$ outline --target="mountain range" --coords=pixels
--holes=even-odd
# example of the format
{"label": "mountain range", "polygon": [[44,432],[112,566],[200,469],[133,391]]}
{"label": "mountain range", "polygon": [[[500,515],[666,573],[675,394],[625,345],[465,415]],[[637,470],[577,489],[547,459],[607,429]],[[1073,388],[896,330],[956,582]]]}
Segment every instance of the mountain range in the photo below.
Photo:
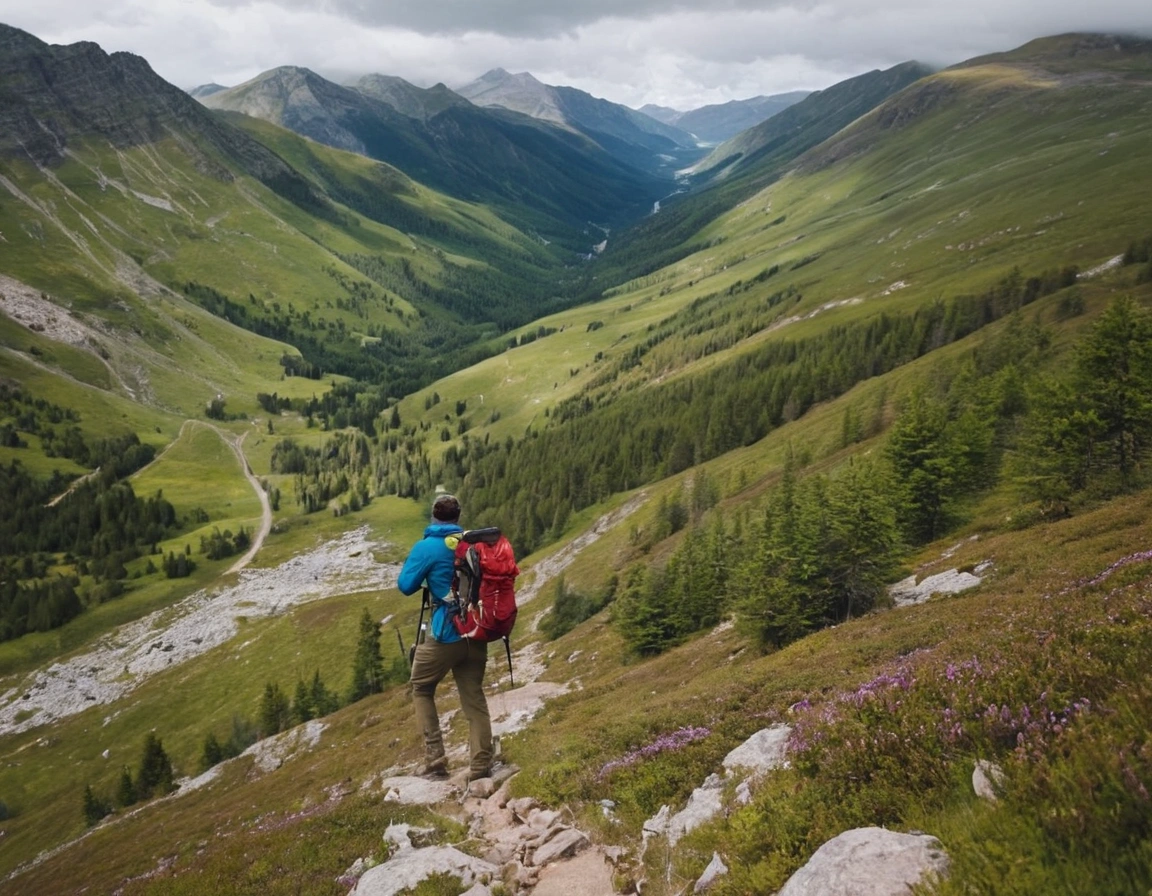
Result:
{"label": "mountain range", "polygon": [[729,101],[725,103],[706,105],[686,112],[654,105],[643,105],[639,111],[667,124],[675,126],[690,133],[704,144],[719,144],[756,125],[800,101],[810,94],[806,91],[794,91],[788,93]]}
{"label": "mountain range", "polygon": [[[1152,243],[1145,198],[1152,187],[1152,42],[1121,36],[1062,34],[935,72],[915,62],[863,74],[804,97],[706,152],[687,131],[574,91],[497,70],[461,93],[376,74],[344,86],[291,66],[195,98],[160,79],[142,58],[84,43],[58,47],[0,25],[0,680],[0,869],[5,893],[389,893],[411,866],[441,869],[422,889],[555,893],[576,881],[601,891],[775,893],[831,839],[861,832],[912,838],[945,871],[938,893],[1145,892],[1152,884],[1147,862],[1149,591]],[[485,788],[415,778],[423,751],[404,681],[420,606],[395,592],[395,572],[441,490],[459,495],[470,526],[499,525],[518,550],[520,617],[512,642],[515,682],[490,666],[490,704],[510,782]],[[460,764],[468,739],[451,691],[441,691],[450,763]],[[771,740],[783,751],[769,764],[747,748]]]}
{"label": "mountain range", "polygon": [[325,144],[390,163],[419,181],[461,199],[491,203],[518,224],[571,246],[589,241],[578,236],[591,222],[607,228],[638,218],[665,189],[656,177],[636,171],[580,134],[519,113],[477,107],[442,87],[422,89],[395,79],[368,77],[353,88],[335,84],[305,69],[282,66],[248,82],[200,99],[209,108],[237,112],[277,124]]}

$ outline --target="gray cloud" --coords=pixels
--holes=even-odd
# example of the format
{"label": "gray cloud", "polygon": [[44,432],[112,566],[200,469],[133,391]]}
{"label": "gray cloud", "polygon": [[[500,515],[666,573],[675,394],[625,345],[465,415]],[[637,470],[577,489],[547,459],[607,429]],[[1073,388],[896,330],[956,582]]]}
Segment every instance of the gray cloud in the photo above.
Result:
{"label": "gray cloud", "polygon": [[441,81],[455,87],[494,67],[531,72],[547,83],[568,84],[634,107],[650,101],[683,109],[759,94],[824,87],[857,73],[914,59],[941,66],[985,53],[1010,49],[1035,37],[1074,30],[1152,32],[1152,5],[1145,0],[966,0],[962,3],[925,0],[591,0],[320,0],[103,0],[98,5],[85,0],[0,0],[0,20],[26,29],[53,43],[93,40],[109,50],[130,50],[146,57],[162,76],[184,87],[213,80],[230,86],[280,64],[304,65],[331,77],[376,72],[398,75],[425,86]]}

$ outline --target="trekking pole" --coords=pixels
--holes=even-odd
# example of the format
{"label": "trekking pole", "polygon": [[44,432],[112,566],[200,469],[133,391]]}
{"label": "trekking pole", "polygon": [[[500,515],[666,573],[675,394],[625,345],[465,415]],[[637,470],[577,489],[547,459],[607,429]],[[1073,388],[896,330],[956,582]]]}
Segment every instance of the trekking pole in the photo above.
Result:
{"label": "trekking pole", "polygon": [[509,689],[514,688],[513,671],[509,637],[504,636],[503,639],[505,645],[509,671],[510,684]]}
{"label": "trekking pole", "polygon": [[[402,657],[406,657],[409,655],[405,649],[401,633],[399,627],[395,627],[395,631],[399,645],[400,652]],[[409,666],[411,667],[411,662],[409,662]]]}
{"label": "trekking pole", "polygon": [[418,625],[415,635],[413,644],[409,652],[409,665],[411,666],[414,662],[414,655],[417,647],[423,640],[422,636],[425,634],[424,612],[426,607],[431,605],[429,588],[424,587],[422,595],[420,614]]}

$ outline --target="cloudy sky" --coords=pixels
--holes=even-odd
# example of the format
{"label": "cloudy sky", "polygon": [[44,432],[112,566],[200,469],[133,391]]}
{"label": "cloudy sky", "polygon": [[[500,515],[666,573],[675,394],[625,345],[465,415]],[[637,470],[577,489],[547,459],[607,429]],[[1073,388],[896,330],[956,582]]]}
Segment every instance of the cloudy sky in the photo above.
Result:
{"label": "cloudy sky", "polygon": [[1076,30],[1137,32],[1152,37],[1152,3],[1147,0],[726,0],[32,0],[0,0],[0,22],[20,27],[53,44],[92,40],[108,50],[126,50],[145,56],[160,75],[183,88],[214,81],[230,87],[279,64],[303,65],[338,80],[369,72],[398,75],[425,87],[440,81],[458,87],[494,67],[531,72],[546,83],[571,85],[635,108],[649,102],[681,109],[762,94],[821,88],[856,74],[912,59],[943,66],[983,53],[1012,48],[1034,37]]}

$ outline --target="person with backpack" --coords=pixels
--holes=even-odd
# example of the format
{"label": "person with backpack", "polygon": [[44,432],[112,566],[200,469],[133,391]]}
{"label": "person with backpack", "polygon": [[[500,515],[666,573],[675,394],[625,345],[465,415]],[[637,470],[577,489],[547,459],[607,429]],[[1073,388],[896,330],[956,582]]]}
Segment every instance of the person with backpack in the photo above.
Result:
{"label": "person with backpack", "polygon": [[463,712],[469,726],[470,761],[469,782],[490,776],[493,759],[493,748],[490,717],[483,686],[487,657],[487,641],[462,636],[453,622],[458,613],[453,594],[456,547],[464,530],[459,526],[460,504],[453,495],[439,495],[432,506],[432,522],[406,558],[398,578],[398,587],[403,594],[411,595],[422,589],[431,602],[431,622],[427,637],[415,646],[410,679],[416,716],[425,744],[424,776],[435,778],[447,777],[448,767],[434,694],[439,683],[451,671],[459,693]]}

